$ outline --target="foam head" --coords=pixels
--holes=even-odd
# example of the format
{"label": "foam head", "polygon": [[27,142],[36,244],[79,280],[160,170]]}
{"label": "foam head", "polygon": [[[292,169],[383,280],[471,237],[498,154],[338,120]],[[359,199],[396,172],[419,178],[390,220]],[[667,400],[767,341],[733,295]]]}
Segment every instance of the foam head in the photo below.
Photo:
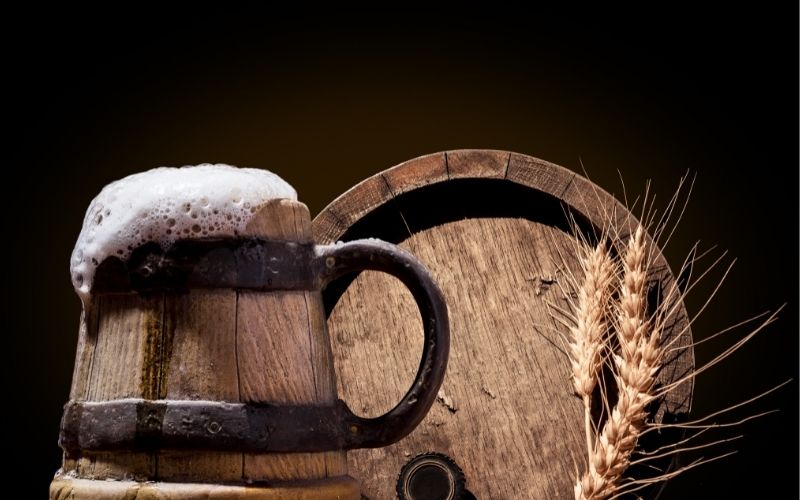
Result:
{"label": "foam head", "polygon": [[85,216],[82,228],[71,257],[70,270],[74,288],[84,302],[90,297],[94,275],[97,268],[106,258],[113,256],[126,260],[134,249],[147,242],[156,242],[165,250],[177,240],[224,236],[233,238],[241,232],[262,204],[275,199],[298,199],[295,190],[278,176],[266,170],[233,167],[221,164],[205,164],[178,168],[163,167],[132,175],[108,184],[91,202]]}

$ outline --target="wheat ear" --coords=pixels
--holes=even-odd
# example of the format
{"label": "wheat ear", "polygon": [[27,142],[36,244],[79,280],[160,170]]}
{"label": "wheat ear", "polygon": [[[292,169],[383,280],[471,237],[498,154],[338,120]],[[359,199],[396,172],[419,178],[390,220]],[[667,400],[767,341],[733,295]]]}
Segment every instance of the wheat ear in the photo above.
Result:
{"label": "wheat ear", "polygon": [[656,375],[662,363],[661,334],[663,322],[658,320],[650,321],[647,316],[646,291],[646,275],[650,258],[644,229],[640,225],[629,240],[622,262],[623,269],[619,289],[619,300],[614,303],[616,336],[620,350],[613,355],[614,375],[618,391],[618,399],[594,444],[594,448],[590,455],[588,470],[575,486],[575,498],[581,500],[597,500],[607,498],[615,493],[619,487],[622,475],[630,463],[630,457],[645,426],[646,407],[655,398],[654,389]]}
{"label": "wheat ear", "polygon": [[572,369],[572,378],[575,391],[582,399],[584,407],[584,417],[587,452],[591,455],[593,448],[593,430],[591,414],[591,402],[592,394],[597,383],[602,361],[606,333],[608,328],[607,322],[615,275],[615,265],[604,242],[600,242],[595,248],[584,247],[580,262],[584,272],[583,283],[579,286],[574,320],[574,326],[570,327],[571,339],[569,347]]}

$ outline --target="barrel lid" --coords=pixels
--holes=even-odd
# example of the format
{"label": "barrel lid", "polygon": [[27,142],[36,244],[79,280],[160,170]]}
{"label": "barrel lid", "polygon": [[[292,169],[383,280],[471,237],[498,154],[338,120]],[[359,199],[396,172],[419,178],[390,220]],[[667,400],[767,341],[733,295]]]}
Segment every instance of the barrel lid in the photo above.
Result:
{"label": "barrel lid", "polygon": [[[422,452],[435,451],[457,460],[476,498],[572,498],[575,476],[585,465],[582,407],[571,386],[568,361],[563,348],[565,327],[550,316],[549,304],[563,304],[565,291],[558,279],[563,267],[577,264],[570,252],[576,241],[567,224],[571,216],[587,234],[606,223],[610,213],[623,240],[635,223],[633,215],[610,194],[580,175],[551,163],[521,154],[492,150],[460,150],[432,154],[405,162],[362,181],[328,205],[311,223],[318,244],[373,236],[395,243],[415,254],[430,270],[445,294],[449,309],[452,337],[449,367],[438,401],[418,428],[406,438],[387,448],[348,452],[348,472],[362,483],[362,490],[368,498],[392,498],[399,471],[410,458]],[[420,319],[411,297],[400,283],[380,274],[369,272],[334,283],[324,293],[335,360],[339,395],[356,411],[368,416],[382,413],[399,401],[417,369],[422,340]],[[667,337],[675,336],[676,354],[660,372],[658,383],[676,381],[695,365],[685,309],[681,306]],[[658,402],[655,419],[680,419],[689,412],[693,386],[690,379]],[[666,286],[674,279],[666,262],[659,253],[652,278]]]}

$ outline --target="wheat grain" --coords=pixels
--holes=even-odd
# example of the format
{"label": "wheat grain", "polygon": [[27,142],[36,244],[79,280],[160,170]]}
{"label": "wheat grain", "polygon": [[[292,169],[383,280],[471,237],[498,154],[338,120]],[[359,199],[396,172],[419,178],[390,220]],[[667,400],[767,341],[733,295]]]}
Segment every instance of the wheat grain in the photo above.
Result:
{"label": "wheat grain", "polygon": [[601,366],[610,304],[615,274],[615,265],[603,240],[592,249],[583,245],[580,262],[584,272],[583,282],[578,288],[578,294],[573,326],[570,328],[571,338],[569,347],[571,360],[573,385],[577,394],[582,398],[584,409],[584,422],[588,453],[592,452],[592,438],[591,397],[597,382]]}
{"label": "wheat grain", "polygon": [[[691,446],[687,445],[708,430],[732,427],[773,412],[761,412],[733,421],[718,423],[716,418],[760,399],[785,385],[788,381],[747,400],[694,420],[668,423],[658,420],[648,421],[648,406],[656,400],[663,398],[728,357],[774,321],[781,310],[756,316],[711,334],[702,340],[684,345],[681,341],[695,321],[706,309],[727,277],[733,263],[723,269],[712,290],[695,313],[676,330],[675,319],[681,317],[684,298],[726,258],[725,251],[695,277],[691,271],[695,263],[712,251],[699,252],[695,244],[677,274],[682,278],[661,283],[656,304],[647,304],[647,278],[651,265],[670,239],[685,210],[688,197],[681,203],[680,193],[686,179],[682,178],[665,211],[657,218],[648,184],[644,196],[629,204],[625,194],[625,204],[630,212],[638,202],[641,207],[640,223],[631,218],[620,224],[613,210],[603,212],[604,224],[601,241],[610,240],[612,246],[592,247],[586,241],[585,235],[575,228],[578,260],[585,274],[580,284],[571,276],[571,283],[577,294],[565,293],[570,311],[560,310],[572,323],[563,322],[571,333],[568,349],[573,387],[583,403],[588,466],[576,479],[574,490],[576,500],[613,500],[674,477],[698,466],[726,457],[732,453],[722,453],[710,458],[700,458],[672,471],[655,468],[651,462],[686,451],[716,447],[741,437],[724,438]],[[746,325],[750,331],[708,362],[656,387],[656,377],[667,358]],[[642,436],[654,431],[660,432],[668,429],[689,431],[689,436],[653,449],[636,448]],[[604,288],[598,285],[599,255],[604,253],[611,265],[611,284]],[[635,465],[652,467],[659,474],[643,477],[631,477],[626,469]],[[617,387],[605,386],[600,375],[604,364],[609,368]],[[593,396],[603,402],[603,415],[591,415]],[[626,245],[621,245],[623,229],[633,232]],[[611,249],[619,249],[621,256],[614,258]],[[597,293],[600,287],[609,294]]]}
{"label": "wheat grain", "polygon": [[646,298],[646,277],[650,260],[645,231],[642,226],[638,226],[627,246],[622,262],[622,272],[619,288],[619,299],[613,303],[615,318],[614,329],[620,352],[613,354],[614,376],[618,391],[616,403],[589,453],[589,468],[575,486],[575,498],[579,500],[595,500],[608,498],[616,492],[623,474],[630,463],[630,457],[644,428],[647,414],[646,407],[653,400],[655,379],[662,362],[661,335],[664,322],[656,318],[648,320]]}

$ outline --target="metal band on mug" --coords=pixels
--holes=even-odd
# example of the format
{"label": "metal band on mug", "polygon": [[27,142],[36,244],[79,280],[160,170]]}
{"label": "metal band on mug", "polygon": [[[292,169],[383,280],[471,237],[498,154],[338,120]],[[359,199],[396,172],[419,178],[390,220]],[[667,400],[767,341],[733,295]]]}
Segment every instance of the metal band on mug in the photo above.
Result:
{"label": "metal band on mug", "polygon": [[314,405],[284,405],[231,403],[214,401],[193,401],[125,399],[101,402],[70,402],[66,404],[61,426],[59,445],[69,454],[76,456],[82,451],[102,451],[123,450],[154,451],[162,449],[182,449],[216,451],[268,452],[313,452],[383,446],[396,442],[411,431],[415,425],[409,423],[383,428],[365,425],[366,420],[354,415],[340,399],[330,406]]}
{"label": "metal band on mug", "polygon": [[277,241],[254,238],[210,238],[178,241],[165,251],[156,243],[148,243],[134,250],[130,257],[125,261],[112,257],[106,259],[98,268],[94,278],[93,291],[98,294],[112,293],[221,288],[264,290],[315,290],[315,283],[310,264],[314,256],[314,245],[287,241]]}

